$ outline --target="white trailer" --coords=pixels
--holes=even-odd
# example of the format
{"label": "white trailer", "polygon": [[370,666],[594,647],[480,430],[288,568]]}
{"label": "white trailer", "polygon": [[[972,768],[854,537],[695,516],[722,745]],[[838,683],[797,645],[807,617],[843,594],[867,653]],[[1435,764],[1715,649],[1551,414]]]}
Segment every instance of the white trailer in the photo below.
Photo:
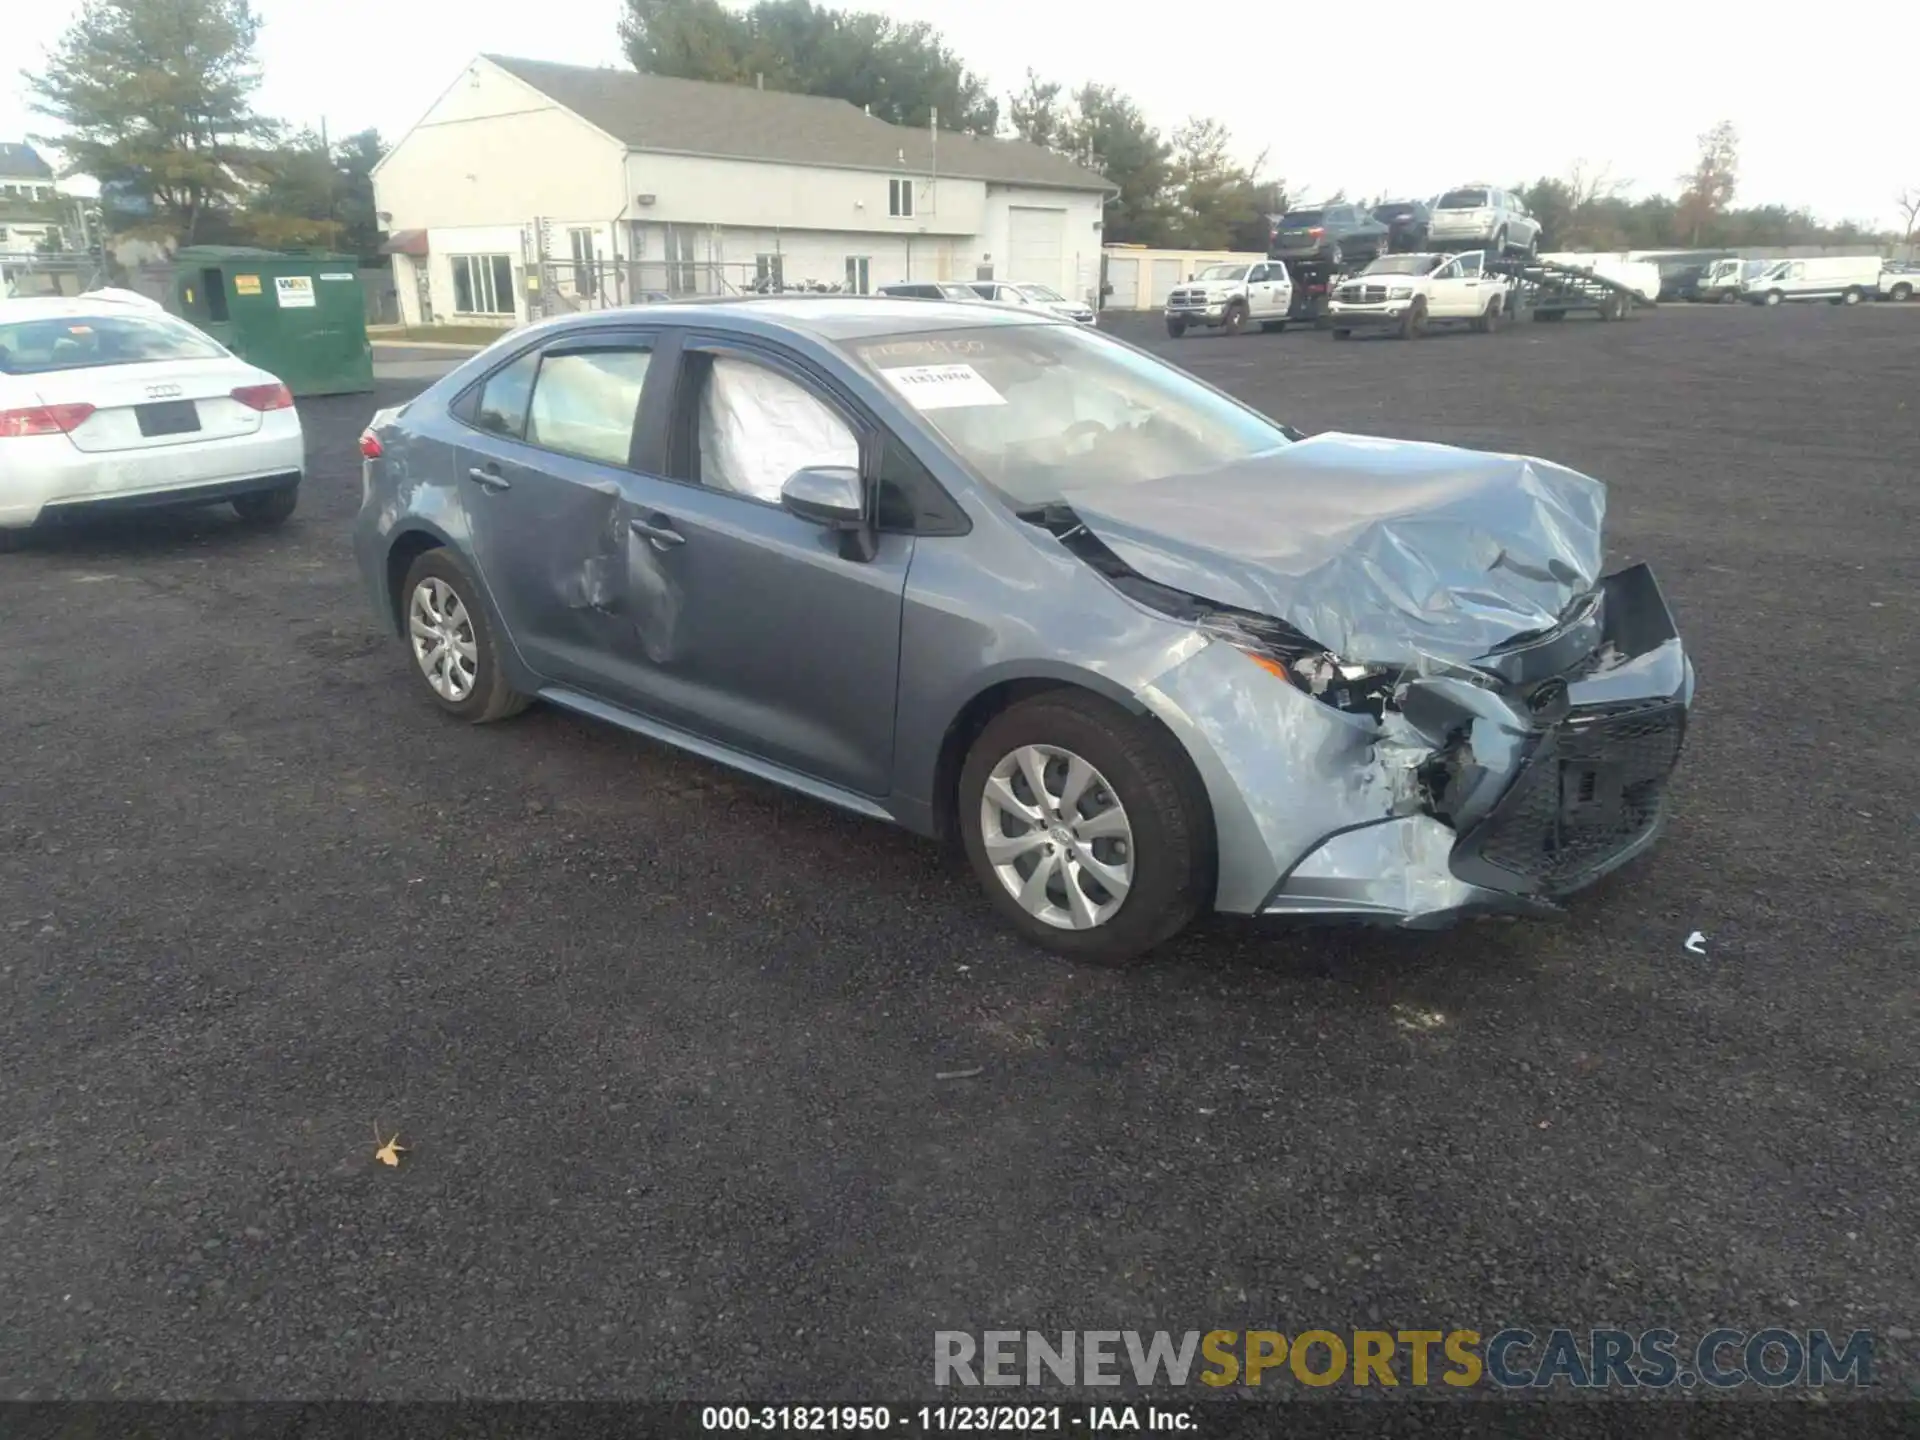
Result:
{"label": "white trailer", "polygon": [[1818,257],[1778,260],[1742,285],[1742,296],[1756,305],[1776,306],[1789,301],[1827,300],[1836,304],[1855,305],[1877,293],[1883,261],[1878,255],[1839,257]]}

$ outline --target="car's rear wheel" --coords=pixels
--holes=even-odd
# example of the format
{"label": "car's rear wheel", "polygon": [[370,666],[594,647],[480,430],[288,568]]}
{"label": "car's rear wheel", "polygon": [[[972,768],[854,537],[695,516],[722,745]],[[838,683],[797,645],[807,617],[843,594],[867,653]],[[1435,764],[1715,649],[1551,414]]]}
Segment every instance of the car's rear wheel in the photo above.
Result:
{"label": "car's rear wheel", "polygon": [[1249,321],[1249,310],[1243,302],[1236,301],[1229,305],[1224,316],[1223,327],[1228,335],[1240,335],[1246,331]]}
{"label": "car's rear wheel", "polygon": [[1165,731],[1086,692],[1062,690],[1041,694],[1002,713],[989,723],[971,750],[961,776],[957,801],[966,851],[996,910],[1026,939],[1056,953],[1094,963],[1124,965],[1182,930],[1207,898],[1214,864],[1211,822],[1203,790],[1177,743]]}
{"label": "car's rear wheel", "polygon": [[1913,294],[1913,288],[1909,283],[1902,282],[1897,284],[1891,289],[1890,298],[1896,302],[1904,302],[1910,300]]}
{"label": "car's rear wheel", "polygon": [[1473,320],[1471,328],[1478,333],[1494,333],[1500,329],[1504,318],[1500,296],[1494,296],[1489,301],[1484,313]]}
{"label": "car's rear wheel", "polygon": [[436,704],[448,713],[473,723],[486,723],[519,713],[531,700],[511,687],[499,663],[495,641],[473,577],[449,551],[435,548],[420,555],[409,568],[402,590],[404,632],[417,670]]}
{"label": "car's rear wheel", "polygon": [[1496,260],[1504,258],[1507,252],[1508,240],[1508,232],[1504,227],[1495,231],[1489,250],[1489,257]]}
{"label": "car's rear wheel", "polygon": [[1427,308],[1424,298],[1416,298],[1402,316],[1397,333],[1399,338],[1405,340],[1413,339],[1425,334],[1427,326]]}
{"label": "car's rear wheel", "polygon": [[234,497],[231,503],[240,520],[250,525],[268,527],[281,525],[294,514],[298,504],[298,484]]}

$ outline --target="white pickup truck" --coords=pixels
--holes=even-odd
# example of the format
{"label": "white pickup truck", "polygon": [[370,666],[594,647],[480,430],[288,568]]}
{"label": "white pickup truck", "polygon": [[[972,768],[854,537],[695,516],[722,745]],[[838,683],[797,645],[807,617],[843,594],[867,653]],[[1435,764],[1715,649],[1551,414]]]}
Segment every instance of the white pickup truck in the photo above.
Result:
{"label": "white pickup truck", "polygon": [[1293,304],[1293,282],[1282,261],[1261,262],[1225,262],[1206,265],[1168,295],[1164,317],[1169,335],[1177,338],[1193,327],[1220,328],[1231,334],[1242,333],[1255,323],[1264,331],[1283,330]]}
{"label": "white pickup truck", "polygon": [[1485,253],[1472,251],[1459,254],[1414,253],[1385,255],[1335,285],[1328,304],[1327,322],[1335,339],[1348,339],[1356,329],[1390,329],[1404,339],[1416,338],[1435,323],[1458,322],[1484,333],[1502,328],[1509,314],[1511,285],[1505,277],[1484,272]]}
{"label": "white pickup truck", "polygon": [[1881,299],[1902,302],[1912,299],[1920,289],[1920,263],[1886,261],[1879,277],[1878,294]]}

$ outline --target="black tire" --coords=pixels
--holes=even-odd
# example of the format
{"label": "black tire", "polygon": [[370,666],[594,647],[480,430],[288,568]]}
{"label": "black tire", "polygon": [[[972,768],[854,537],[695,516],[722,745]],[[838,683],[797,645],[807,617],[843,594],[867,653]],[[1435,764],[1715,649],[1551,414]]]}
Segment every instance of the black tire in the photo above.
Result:
{"label": "black tire", "polygon": [[1287,321],[1261,321],[1260,326],[1263,333],[1282,333],[1286,327]]}
{"label": "black tire", "polygon": [[1863,292],[1858,287],[1853,287],[1846,290],[1841,298],[1841,302],[1850,306],[1859,304],[1864,298]]}
{"label": "black tire", "polygon": [[[1016,931],[1035,945],[1075,960],[1104,965],[1128,965],[1184,928],[1211,896],[1215,864],[1212,819],[1203,788],[1175,739],[1150,721],[1132,716],[1102,698],[1081,690],[1063,689],[1040,694],[1005,711],[989,723],[970,751],[960,779],[956,803],[966,853],[993,906]],[[1127,814],[1132,830],[1133,883],[1118,909],[1107,922],[1082,931],[1057,927],[1027,912],[1006,889],[986,855],[981,818],[983,791],[995,764],[1018,748],[1036,744],[1060,747],[1084,759],[1103,776]]]}
{"label": "black tire", "polygon": [[1186,320],[1177,318],[1171,318],[1166,321],[1166,326],[1169,336],[1173,338],[1180,338],[1185,334],[1187,327]]}
{"label": "black tire", "polygon": [[1891,290],[1889,298],[1895,302],[1904,302],[1911,299],[1914,292],[1911,284],[1904,282],[1896,284]]}
{"label": "black tire", "polygon": [[1778,290],[1770,290],[1765,295],[1762,303],[1768,307],[1776,307],[1782,304],[1784,297],[1782,292]]}
{"label": "black tire", "polygon": [[237,496],[230,503],[241,521],[252,526],[267,528],[283,524],[294,514],[298,504],[298,484]]}
{"label": "black tire", "polygon": [[1336,327],[1331,330],[1332,337],[1336,340],[1342,341],[1350,339],[1352,332],[1349,328],[1340,328]]}
{"label": "black tire", "polygon": [[1425,299],[1417,296],[1402,317],[1396,333],[1398,338],[1404,340],[1412,340],[1425,334],[1427,326],[1427,311]]}
{"label": "black tire", "polygon": [[1489,334],[1498,332],[1503,326],[1504,316],[1501,298],[1496,295],[1489,300],[1485,313],[1471,321],[1471,328],[1478,333]]}
{"label": "black tire", "polygon": [[[409,568],[398,599],[402,633],[414,673],[434,703],[449,715],[475,724],[488,723],[515,715],[531,704],[531,698],[513,689],[500,666],[490,618],[480,597],[479,586],[464,565],[448,549],[438,548],[421,553]],[[475,651],[474,682],[465,698],[456,702],[435,691],[419,665],[408,630],[408,618],[415,591],[428,579],[437,579],[455,592],[470,623]]]}
{"label": "black tire", "polygon": [[1495,233],[1487,252],[1490,258],[1498,260],[1506,256],[1508,242],[1508,231],[1502,226]]}
{"label": "black tire", "polygon": [[1537,260],[1539,254],[1541,235],[1537,229],[1530,239],[1524,253],[1524,257],[1529,261]]}
{"label": "black tire", "polygon": [[1243,301],[1233,301],[1228,307],[1225,314],[1222,327],[1227,335],[1234,336],[1241,335],[1246,331],[1249,321],[1249,310]]}
{"label": "black tire", "polygon": [[1737,303],[1741,297],[1740,292],[1737,289],[1724,292],[1720,298],[1722,303]]}

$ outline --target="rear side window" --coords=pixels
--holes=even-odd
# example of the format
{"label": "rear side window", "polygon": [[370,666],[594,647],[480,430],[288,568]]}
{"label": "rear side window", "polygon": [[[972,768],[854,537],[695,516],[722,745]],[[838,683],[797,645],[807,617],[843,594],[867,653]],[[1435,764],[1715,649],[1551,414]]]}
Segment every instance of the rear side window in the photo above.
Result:
{"label": "rear side window", "polygon": [[518,439],[523,438],[528,407],[540,358],[536,351],[519,358],[484,382],[475,414],[475,425],[487,432]]}
{"label": "rear side window", "polygon": [[1440,198],[1437,208],[1458,210],[1483,208],[1489,203],[1488,192],[1483,189],[1464,189],[1449,191]]}
{"label": "rear side window", "polygon": [[636,346],[547,355],[542,359],[528,409],[525,436],[528,443],[596,462],[623,466],[627,464],[650,351]]}

